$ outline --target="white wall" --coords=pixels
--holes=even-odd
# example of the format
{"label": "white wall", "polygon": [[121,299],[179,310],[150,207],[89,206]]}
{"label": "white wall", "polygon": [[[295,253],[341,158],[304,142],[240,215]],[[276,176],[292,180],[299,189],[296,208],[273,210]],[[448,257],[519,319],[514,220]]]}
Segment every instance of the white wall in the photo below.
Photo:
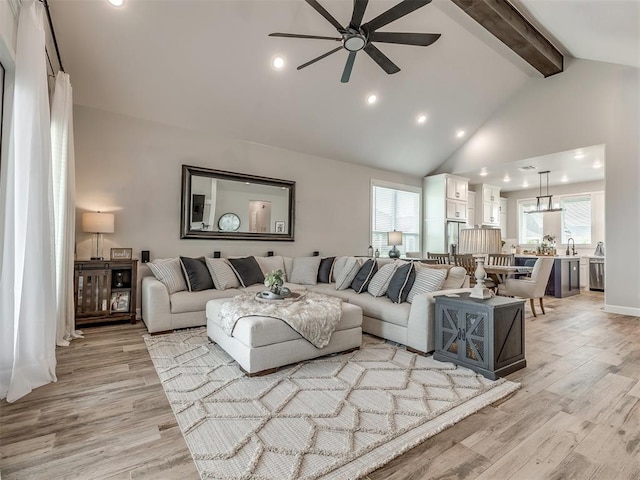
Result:
{"label": "white wall", "polygon": [[640,77],[638,68],[585,60],[567,59],[564,72],[546,79],[532,79],[498,111],[457,151],[440,167],[439,172],[459,173],[490,166],[597,144],[605,144],[605,232],[607,244],[605,299],[605,310],[613,312],[640,316],[640,250],[637,245],[640,234],[640,130]]}
{"label": "white wall", "polygon": [[[135,257],[139,258],[141,250],[151,250],[151,259],[180,255],[192,256],[209,255],[216,249],[224,255],[263,255],[270,250],[278,254],[294,256],[310,255],[317,249],[322,255],[339,254],[366,254],[370,239],[370,186],[372,178],[420,187],[422,178],[355,165],[271,147],[198,133],[76,105],[74,109],[77,193],[77,259],[90,257],[91,235],[81,232],[80,217],[84,211],[109,211],[115,213],[115,234],[105,234],[105,253],[112,246],[133,248]],[[269,242],[180,239],[181,164],[191,165],[296,181],[296,209],[295,242]]]}

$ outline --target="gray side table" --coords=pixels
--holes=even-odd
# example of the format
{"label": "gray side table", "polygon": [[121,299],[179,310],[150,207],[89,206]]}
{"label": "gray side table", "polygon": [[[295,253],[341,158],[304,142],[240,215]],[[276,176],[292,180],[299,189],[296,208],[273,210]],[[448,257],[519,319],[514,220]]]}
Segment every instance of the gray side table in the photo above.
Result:
{"label": "gray side table", "polygon": [[484,300],[469,298],[469,293],[461,293],[456,296],[437,296],[435,302],[436,314],[434,359],[454,363],[471,369],[493,380],[525,367],[524,300],[505,297],[495,297]]}

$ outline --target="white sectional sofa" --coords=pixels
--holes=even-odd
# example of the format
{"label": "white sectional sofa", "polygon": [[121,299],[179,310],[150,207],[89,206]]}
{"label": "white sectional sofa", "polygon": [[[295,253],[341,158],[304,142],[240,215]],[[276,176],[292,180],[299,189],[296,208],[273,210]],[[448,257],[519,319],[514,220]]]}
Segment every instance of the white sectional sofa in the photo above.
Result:
{"label": "white sectional sofa", "polygon": [[[285,283],[291,289],[307,289],[329,295],[337,296],[346,302],[359,306],[363,313],[362,331],[403,344],[418,352],[427,353],[433,351],[435,347],[434,333],[435,327],[435,296],[469,291],[469,280],[463,267],[450,267],[441,290],[429,293],[421,293],[414,296],[411,303],[394,303],[385,296],[375,297],[368,292],[358,293],[352,289],[336,290],[336,283],[301,284]],[[154,333],[183,328],[202,326],[207,325],[206,305],[209,300],[221,298],[230,298],[244,291],[259,291],[265,289],[264,285],[257,284],[242,288],[231,288],[224,290],[211,289],[200,291],[180,291],[170,294],[165,284],[158,280],[146,265],[142,265],[139,273],[142,278],[141,287],[141,315],[149,332]],[[291,278],[293,259],[281,256],[287,278]],[[378,259],[379,266],[392,261],[388,259]],[[268,257],[266,264],[271,265],[278,258]],[[261,267],[264,263],[260,257],[256,257]]]}

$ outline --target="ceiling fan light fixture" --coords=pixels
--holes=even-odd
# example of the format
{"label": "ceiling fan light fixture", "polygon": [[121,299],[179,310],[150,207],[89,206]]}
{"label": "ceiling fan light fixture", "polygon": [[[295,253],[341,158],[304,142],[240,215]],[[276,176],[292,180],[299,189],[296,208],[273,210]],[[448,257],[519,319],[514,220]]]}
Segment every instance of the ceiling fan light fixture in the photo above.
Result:
{"label": "ceiling fan light fixture", "polygon": [[350,33],[344,35],[343,40],[343,45],[345,49],[351,52],[356,52],[363,49],[366,46],[367,40],[365,36],[359,33]]}

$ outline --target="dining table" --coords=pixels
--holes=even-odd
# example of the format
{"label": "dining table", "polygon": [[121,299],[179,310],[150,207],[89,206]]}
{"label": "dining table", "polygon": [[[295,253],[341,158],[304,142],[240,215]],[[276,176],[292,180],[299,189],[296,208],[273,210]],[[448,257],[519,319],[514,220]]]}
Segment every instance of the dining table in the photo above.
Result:
{"label": "dining table", "polygon": [[484,268],[487,273],[496,284],[504,282],[508,277],[513,277],[525,275],[529,275],[532,271],[534,267],[517,266],[495,265],[484,265]]}

